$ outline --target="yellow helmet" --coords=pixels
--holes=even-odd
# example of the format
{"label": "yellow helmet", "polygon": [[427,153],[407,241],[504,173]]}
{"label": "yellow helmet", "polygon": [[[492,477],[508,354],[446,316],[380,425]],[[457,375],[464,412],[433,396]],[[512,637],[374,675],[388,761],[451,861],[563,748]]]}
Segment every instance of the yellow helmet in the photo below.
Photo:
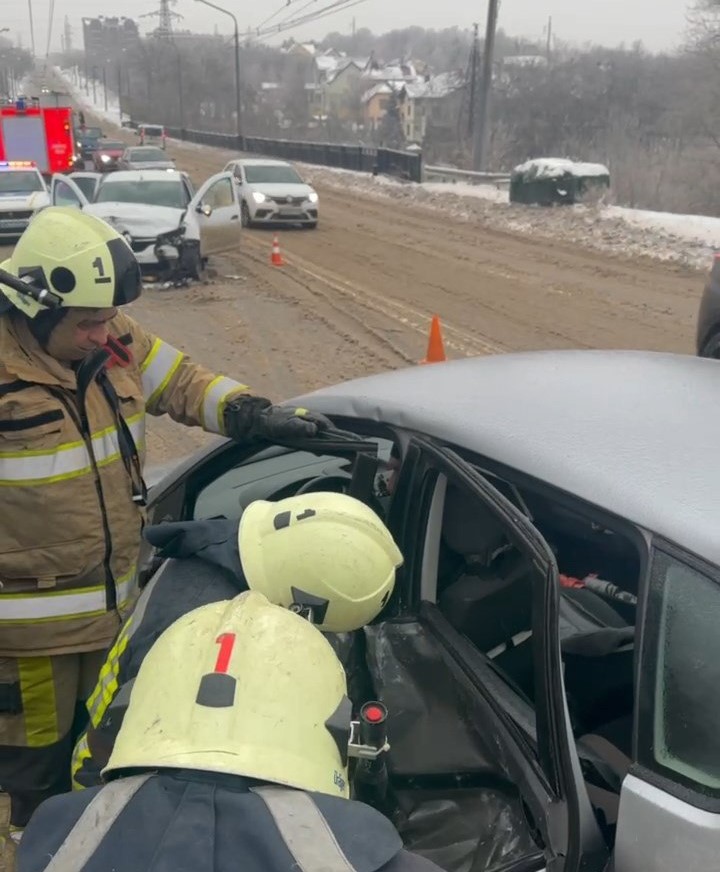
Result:
{"label": "yellow helmet", "polygon": [[120,775],[132,769],[182,768],[231,774],[337,796],[348,797],[347,760],[351,705],[346,696],[346,675],[329,642],[312,624],[288,610],[272,604],[261,594],[249,590],[235,598],[194,609],[173,623],[157,640],[144,659],[131,692],[128,708],[103,775]]}
{"label": "yellow helmet", "polygon": [[323,632],[350,632],[368,624],[377,616],[389,599],[394,588],[396,569],[402,565],[403,558],[389,531],[371,508],[353,497],[335,493],[313,493],[291,497],[277,502],[254,501],[243,511],[238,530],[238,545],[243,570],[249,587],[264,594],[273,603],[289,608],[295,605],[310,609],[313,623]]}
{"label": "yellow helmet", "polygon": [[[61,307],[105,308],[124,305],[136,299],[141,294],[142,282],[139,265],[127,241],[103,220],[72,207],[46,207],[34,217],[18,241],[10,258],[1,264],[0,268],[55,295]],[[46,310],[46,305],[0,282],[0,291],[11,304],[31,318]]]}

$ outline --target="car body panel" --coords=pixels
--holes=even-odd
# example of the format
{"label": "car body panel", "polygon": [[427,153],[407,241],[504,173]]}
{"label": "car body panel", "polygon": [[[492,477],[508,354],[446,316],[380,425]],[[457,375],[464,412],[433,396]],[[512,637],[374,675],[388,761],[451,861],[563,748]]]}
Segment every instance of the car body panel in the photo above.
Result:
{"label": "car body panel", "polygon": [[[196,192],[188,208],[188,220],[192,216],[198,223],[203,253],[207,255],[239,249],[241,230],[240,205],[237,189],[233,182],[232,174],[228,172],[221,172],[208,179]],[[208,205],[212,208],[211,214],[205,215],[199,210]],[[220,191],[226,193],[225,197],[219,197]]]}

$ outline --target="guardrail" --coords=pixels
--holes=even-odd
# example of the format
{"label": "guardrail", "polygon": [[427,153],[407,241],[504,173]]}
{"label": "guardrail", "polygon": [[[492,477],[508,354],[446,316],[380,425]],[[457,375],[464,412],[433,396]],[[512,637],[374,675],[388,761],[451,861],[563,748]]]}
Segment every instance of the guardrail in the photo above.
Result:
{"label": "guardrail", "polygon": [[166,131],[170,137],[193,143],[318,165],[391,176],[413,182],[421,182],[423,177],[422,155],[397,150],[354,145],[339,145],[330,143],[278,140],[255,137],[239,137],[233,134],[167,127]]}
{"label": "guardrail", "polygon": [[510,181],[510,173],[501,173],[479,172],[460,169],[451,167],[435,166],[424,165],[423,174],[426,181],[431,177],[453,180],[463,180],[478,184],[487,183],[495,183],[498,187],[502,185],[509,185]]}

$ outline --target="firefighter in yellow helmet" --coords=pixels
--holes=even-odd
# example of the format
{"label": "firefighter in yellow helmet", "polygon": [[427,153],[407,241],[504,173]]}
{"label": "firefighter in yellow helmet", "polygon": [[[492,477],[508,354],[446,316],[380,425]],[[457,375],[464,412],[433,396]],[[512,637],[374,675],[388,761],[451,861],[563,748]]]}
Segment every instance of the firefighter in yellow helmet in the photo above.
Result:
{"label": "firefighter in yellow helmet", "polygon": [[345,872],[436,872],[437,866],[404,850],[398,832],[384,816],[367,805],[349,799],[348,758],[368,752],[351,739],[351,714],[343,669],[329,644],[315,627],[298,615],[269,603],[263,595],[252,590],[228,601],[205,606],[188,613],[163,633],[146,657],[131,691],[129,708],[105,773],[107,785],[50,799],[36,812],[19,852],[19,872],[41,872],[47,868],[64,868],[68,860],[75,872],[135,872],[140,869],[160,868],[234,872],[240,864],[248,872],[279,872],[341,869]]}
{"label": "firefighter in yellow helmet", "polygon": [[[101,784],[100,772],[110,756],[127,701],[127,685],[135,678],[146,654],[164,630],[184,614],[201,605],[232,598],[241,590],[261,591],[272,603],[301,611],[324,633],[347,634],[370,623],[382,610],[393,592],[396,570],[404,560],[388,529],[368,506],[348,495],[333,493],[307,493],[276,502],[256,501],[248,505],[239,521],[220,519],[162,524],[146,528],[144,536],[167,560],[143,591],[106,657],[96,688],[88,699],[89,727],[76,744],[73,760],[73,788],[80,789]],[[345,654],[352,680],[352,639],[332,637],[333,645]]]}
{"label": "firefighter in yellow helmet", "polygon": [[76,209],[50,207],[37,214],[19,240],[10,259],[0,264],[0,479],[3,513],[0,529],[0,783],[10,795],[12,836],[16,840],[36,806],[47,796],[68,789],[75,700],[84,699],[95,680],[105,647],[111,642],[132,599],[145,495],[143,477],[145,415],[169,415],[180,423],[239,438],[289,439],[313,436],[330,422],[301,410],[274,406],[264,398],[249,396],[249,387],[200,367],[179,350],[147,332],[121,310],[141,294],[141,271],[127,242],[104,221]]}

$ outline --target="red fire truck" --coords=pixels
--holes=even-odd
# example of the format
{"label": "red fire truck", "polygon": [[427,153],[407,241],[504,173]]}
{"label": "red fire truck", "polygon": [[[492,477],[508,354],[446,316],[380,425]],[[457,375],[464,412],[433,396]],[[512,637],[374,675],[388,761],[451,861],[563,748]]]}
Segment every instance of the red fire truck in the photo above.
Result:
{"label": "red fire truck", "polygon": [[48,94],[38,98],[19,98],[13,103],[0,106],[0,161],[33,161],[43,175],[50,176],[54,173],[72,171],[76,162],[76,151],[73,133],[72,110],[69,96],[61,94]]}

